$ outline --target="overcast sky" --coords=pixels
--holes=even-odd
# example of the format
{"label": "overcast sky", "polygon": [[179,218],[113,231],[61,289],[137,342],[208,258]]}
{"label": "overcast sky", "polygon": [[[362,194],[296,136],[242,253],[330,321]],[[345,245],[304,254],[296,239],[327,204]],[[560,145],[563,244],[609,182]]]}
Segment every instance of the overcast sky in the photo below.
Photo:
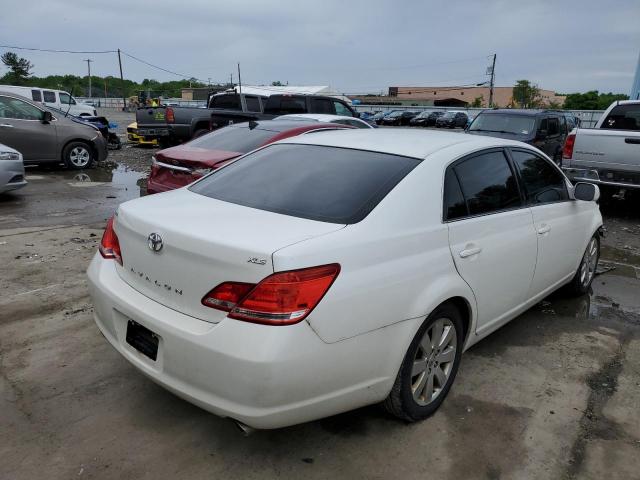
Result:
{"label": "overcast sky", "polygon": [[[75,50],[113,50],[118,48],[150,63],[202,80],[225,81],[232,72],[236,81],[236,63],[241,62],[243,84],[264,84],[276,80],[296,85],[330,85],[339,91],[351,93],[386,91],[389,86],[466,85],[485,81],[490,55],[497,53],[496,84],[509,87],[518,79],[529,79],[543,88],[564,92],[597,90],[629,93],[640,49],[640,0],[537,0],[533,1],[493,0],[424,1],[324,0],[320,1],[212,0],[165,1],[3,0],[0,21],[0,44],[39,48]],[[35,64],[35,75],[66,74],[86,75],[86,58],[93,58],[92,72],[97,75],[119,75],[116,54],[63,54],[17,51]],[[123,57],[124,77],[139,81],[145,78],[164,80],[180,78]]]}

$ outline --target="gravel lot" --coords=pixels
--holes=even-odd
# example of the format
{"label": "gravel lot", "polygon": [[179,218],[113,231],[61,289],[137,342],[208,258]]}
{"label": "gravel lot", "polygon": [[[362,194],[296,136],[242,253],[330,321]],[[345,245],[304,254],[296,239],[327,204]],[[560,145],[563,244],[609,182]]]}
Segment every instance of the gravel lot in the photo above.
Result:
{"label": "gravel lot", "polygon": [[[154,149],[128,147],[112,152],[104,165],[79,173],[56,169],[28,169],[28,187],[0,198],[0,453],[0,479],[139,478],[381,478],[505,479],[510,478],[593,478],[623,479],[640,478],[640,212],[638,197],[601,205],[608,232],[602,247],[602,268],[589,295],[571,300],[556,293],[466,352],[455,384],[442,409],[429,420],[410,426],[392,419],[375,406],[310,423],[274,431],[259,431],[245,439],[229,420],[217,418],[161,389],[137,371],[112,349],[95,326],[84,272],[96,250],[105,222],[119,203],[145,193],[144,181]],[[105,112],[123,133],[134,114]]]}

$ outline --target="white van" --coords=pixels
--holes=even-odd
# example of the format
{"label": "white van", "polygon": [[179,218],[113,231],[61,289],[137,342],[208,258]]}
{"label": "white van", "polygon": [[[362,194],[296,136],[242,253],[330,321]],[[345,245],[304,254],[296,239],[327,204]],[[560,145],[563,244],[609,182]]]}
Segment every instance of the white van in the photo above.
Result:
{"label": "white van", "polygon": [[12,86],[8,85],[0,85],[0,91],[21,95],[30,99],[36,102],[42,103],[44,106],[56,108],[66,112],[68,110],[70,115],[77,116],[95,116],[98,114],[93,106],[77,102],[70,94],[64,91],[49,89],[45,89],[38,87]]}

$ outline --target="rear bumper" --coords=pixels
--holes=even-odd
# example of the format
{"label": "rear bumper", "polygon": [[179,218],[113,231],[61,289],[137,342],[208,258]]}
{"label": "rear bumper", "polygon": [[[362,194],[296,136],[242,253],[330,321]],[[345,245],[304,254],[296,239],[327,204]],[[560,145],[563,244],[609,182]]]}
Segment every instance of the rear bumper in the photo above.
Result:
{"label": "rear bumper", "polygon": [[25,178],[25,174],[24,165],[22,160],[4,160],[0,162],[0,193],[18,189],[27,185],[27,182]]}
{"label": "rear bumper", "polygon": [[[202,321],[163,306],[136,291],[119,277],[114,260],[105,260],[97,253],[88,269],[89,287],[95,307],[94,319],[100,330],[116,350],[145,375],[177,395],[219,416],[230,417],[256,428],[277,428],[317,419],[380,401],[388,395],[399,367],[386,356],[391,334],[402,343],[411,331],[404,322],[360,336],[331,344],[325,344],[305,322],[285,327],[263,326],[224,318],[218,325]],[[126,342],[127,323],[131,319],[149,329],[159,337],[158,360],[152,361]]]}
{"label": "rear bumper", "polygon": [[640,189],[640,176],[636,173],[630,173],[622,171],[608,171],[604,172],[596,169],[569,167],[562,167],[563,171],[572,182],[586,182],[609,187],[632,189]]}

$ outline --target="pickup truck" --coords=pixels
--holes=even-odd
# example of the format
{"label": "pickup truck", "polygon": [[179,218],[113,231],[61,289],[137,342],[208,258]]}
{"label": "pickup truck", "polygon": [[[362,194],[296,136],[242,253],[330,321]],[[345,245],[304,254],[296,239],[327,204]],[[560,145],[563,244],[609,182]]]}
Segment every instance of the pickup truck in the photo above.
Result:
{"label": "pickup truck", "polygon": [[623,198],[626,190],[640,190],[640,101],[627,101],[615,101],[603,114],[593,129],[576,128],[568,135],[563,148],[562,161],[562,168],[572,181],[584,181],[598,184],[605,193],[617,193]]}
{"label": "pickup truck", "polygon": [[234,93],[223,93],[210,96],[208,102],[208,108],[186,107],[170,107],[164,106],[139,108],[136,113],[138,133],[144,140],[157,140],[162,147],[179,144],[233,123],[239,123],[254,120],[267,120],[285,114],[316,113],[346,115],[356,117],[360,116],[346,102],[338,98],[314,95],[276,94],[265,96]]}

